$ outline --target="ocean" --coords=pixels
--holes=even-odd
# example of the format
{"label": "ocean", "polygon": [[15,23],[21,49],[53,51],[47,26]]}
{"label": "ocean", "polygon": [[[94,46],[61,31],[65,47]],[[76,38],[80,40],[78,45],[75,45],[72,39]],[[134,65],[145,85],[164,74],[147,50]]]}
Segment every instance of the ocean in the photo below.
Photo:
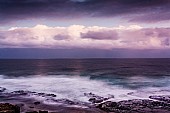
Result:
{"label": "ocean", "polygon": [[[52,94],[56,95],[55,99],[67,99],[76,102],[89,103],[89,98],[84,94],[91,93],[99,96],[106,97],[114,97],[109,100],[116,101],[126,100],[133,99],[147,99],[151,95],[170,95],[170,59],[40,59],[36,60],[22,59],[2,59],[0,62],[0,87],[7,88],[6,92],[21,91],[21,90],[34,92],[41,93]],[[43,96],[37,95],[26,95],[35,99],[40,100],[47,104],[55,104],[56,101],[51,100]]]}

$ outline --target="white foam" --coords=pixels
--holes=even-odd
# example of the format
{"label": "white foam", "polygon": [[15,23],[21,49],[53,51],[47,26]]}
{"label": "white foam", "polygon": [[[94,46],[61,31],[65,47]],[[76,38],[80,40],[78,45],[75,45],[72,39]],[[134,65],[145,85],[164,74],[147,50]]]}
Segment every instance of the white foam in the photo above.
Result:
{"label": "white foam", "polygon": [[[11,78],[4,78],[4,76],[0,76],[0,86],[3,87],[7,88],[9,91],[24,90],[39,92],[44,93],[50,93],[55,94],[58,96],[56,98],[58,99],[67,98],[67,99],[75,101],[88,102],[89,97],[88,99],[85,95],[84,97],[84,93],[89,93],[91,92],[99,96],[107,97],[110,95],[114,95],[115,98],[111,100],[116,101],[131,99],[144,98],[148,98],[148,94],[152,94],[153,89],[146,88],[146,91],[145,89],[141,90],[132,90],[118,86],[114,85],[110,85],[106,82],[98,80],[91,80],[87,77],[73,76],[67,76],[63,75],[57,76],[41,76],[39,75],[35,76],[29,77]],[[153,90],[156,92],[153,94],[157,94],[156,91],[161,91],[161,89],[156,89],[158,90]],[[129,95],[127,94],[130,92],[134,92],[133,94]],[[169,90],[165,93],[170,94]],[[36,97],[37,99],[39,98],[37,97]],[[143,96],[140,95],[142,94]]]}
{"label": "white foam", "polygon": [[133,90],[126,90],[117,86],[112,86],[102,81],[92,80],[88,79],[90,78],[77,76],[70,77],[62,75],[60,76],[37,76],[25,78],[16,78],[4,79],[2,76],[1,79],[0,86],[3,87],[4,87],[11,91],[21,90],[25,90],[39,92],[48,93],[52,93],[57,95],[57,98],[67,98],[71,100],[75,100],[88,102],[87,101],[89,100],[84,95],[84,93],[88,93],[91,92],[97,95],[102,96],[114,95],[118,97],[119,97],[119,95],[128,93],[129,92]]}

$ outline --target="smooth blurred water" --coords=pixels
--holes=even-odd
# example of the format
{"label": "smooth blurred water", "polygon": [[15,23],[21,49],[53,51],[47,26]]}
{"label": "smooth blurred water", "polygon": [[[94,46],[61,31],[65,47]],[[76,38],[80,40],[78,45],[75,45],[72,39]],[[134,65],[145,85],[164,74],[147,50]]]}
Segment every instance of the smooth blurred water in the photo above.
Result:
{"label": "smooth blurred water", "polygon": [[108,97],[109,95],[113,95],[116,97],[112,100],[117,101],[127,99],[148,98],[149,95],[163,95],[167,94],[170,95],[170,59],[67,59],[45,60],[23,60],[19,59],[17,60],[0,60],[0,87],[6,87],[9,91],[22,90],[26,90],[39,92],[52,93],[57,95],[56,99],[57,98],[67,98],[75,101],[79,101],[88,102],[88,98],[84,96],[84,93],[88,93],[91,92],[97,95],[102,96]]}

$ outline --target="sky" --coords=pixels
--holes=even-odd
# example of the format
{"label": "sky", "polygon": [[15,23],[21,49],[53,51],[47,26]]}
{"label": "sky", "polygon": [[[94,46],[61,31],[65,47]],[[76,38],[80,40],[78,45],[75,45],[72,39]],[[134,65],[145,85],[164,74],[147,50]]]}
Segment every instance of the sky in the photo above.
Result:
{"label": "sky", "polygon": [[0,58],[140,58],[161,58],[170,58],[170,51],[170,0],[0,0]]}

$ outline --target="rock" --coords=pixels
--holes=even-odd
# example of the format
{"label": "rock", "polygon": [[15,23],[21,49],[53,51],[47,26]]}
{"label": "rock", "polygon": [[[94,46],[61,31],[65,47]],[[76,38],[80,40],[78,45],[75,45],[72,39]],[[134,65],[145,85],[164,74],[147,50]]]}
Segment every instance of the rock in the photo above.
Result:
{"label": "rock", "polygon": [[38,93],[38,95],[43,97],[47,94],[44,93]]}
{"label": "rock", "polygon": [[35,108],[33,106],[29,106],[29,108]]}
{"label": "rock", "polygon": [[41,111],[40,109],[39,113],[48,113],[48,111]]}
{"label": "rock", "polygon": [[39,112],[37,111],[31,111],[25,113],[48,113],[48,111],[43,111],[39,110]]}
{"label": "rock", "polygon": [[27,95],[29,92],[28,91],[20,90],[18,91],[10,92],[18,95]]}
{"label": "rock", "polygon": [[34,105],[39,105],[41,103],[37,101],[38,102],[34,102]]}
{"label": "rock", "polygon": [[115,98],[114,95],[108,95],[109,100],[111,98]]}
{"label": "rock", "polygon": [[111,109],[114,109],[119,105],[115,102],[108,101],[97,105],[96,107],[101,109],[102,110],[106,111],[107,112],[115,111]]}
{"label": "rock", "polygon": [[127,95],[131,95],[135,93],[134,92],[131,92],[127,93]]}
{"label": "rock", "polygon": [[95,104],[96,103],[100,103],[107,100],[111,98],[114,98],[114,96],[112,95],[108,97],[107,98],[96,95],[90,92],[91,93],[84,93],[85,96],[89,97],[89,101]]}
{"label": "rock", "polygon": [[54,94],[46,94],[46,96],[55,97],[57,96]]}
{"label": "rock", "polygon": [[35,94],[38,92],[30,91],[30,93]]}
{"label": "rock", "polygon": [[7,103],[0,103],[0,113],[20,113],[20,108],[18,106]]}
{"label": "rock", "polygon": [[75,102],[71,101],[72,100],[64,99],[51,99],[54,101],[58,103],[62,103],[68,105],[77,105],[79,103]]}
{"label": "rock", "polygon": [[149,96],[150,100],[151,99],[162,101],[168,103],[170,103],[170,95],[165,95],[161,96]]}
{"label": "rock", "polygon": [[59,101],[65,103],[63,104],[75,105],[76,103],[70,100],[66,99],[62,99]]}
{"label": "rock", "polygon": [[6,89],[7,88],[0,87],[0,92],[4,92]]}
{"label": "rock", "polygon": [[25,105],[22,103],[19,104],[16,104],[17,106],[22,107]]}
{"label": "rock", "polygon": [[[113,102],[109,101],[101,103],[98,105],[96,107],[107,112],[125,113],[142,113],[147,112],[145,113],[150,113],[154,111],[154,113],[165,113],[163,112],[167,113],[170,112],[170,104],[163,102],[159,101],[155,101],[146,99],[145,100],[139,99],[135,99],[133,100],[129,100],[117,102]],[[155,112],[158,110],[160,112]]]}
{"label": "rock", "polygon": [[99,103],[103,102],[103,99],[95,98],[90,98],[89,101],[93,103]]}
{"label": "rock", "polygon": [[67,104],[71,105],[75,105],[76,103],[70,100],[66,99],[65,100],[64,102]]}
{"label": "rock", "polygon": [[28,111],[30,112],[25,112],[28,113],[39,113],[36,111]]}

